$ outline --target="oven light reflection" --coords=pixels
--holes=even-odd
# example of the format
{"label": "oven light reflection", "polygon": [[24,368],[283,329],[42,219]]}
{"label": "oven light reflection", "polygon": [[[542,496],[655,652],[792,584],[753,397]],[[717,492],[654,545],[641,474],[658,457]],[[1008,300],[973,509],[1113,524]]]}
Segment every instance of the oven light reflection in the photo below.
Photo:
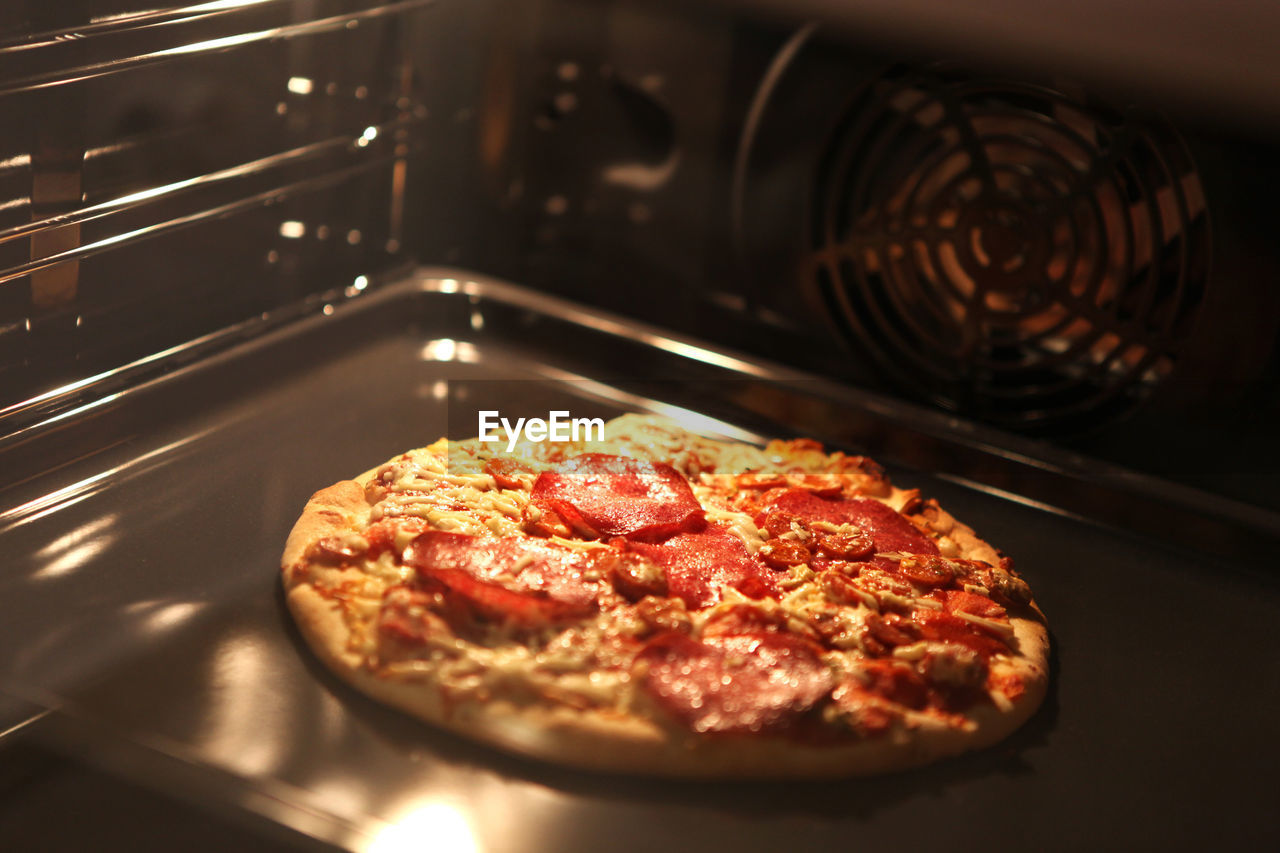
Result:
{"label": "oven light reflection", "polygon": [[471,343],[445,338],[428,342],[423,348],[421,354],[422,359],[428,361],[447,362],[478,363],[480,359],[479,351]]}
{"label": "oven light reflection", "polygon": [[200,740],[211,755],[226,763],[239,773],[249,776],[267,776],[274,772],[297,745],[291,737],[302,719],[288,704],[288,695],[278,690],[278,675],[273,658],[259,637],[247,633],[226,638],[217,650],[213,665],[212,682],[214,700],[206,710]]}
{"label": "oven light reflection", "polygon": [[468,818],[457,806],[444,802],[434,802],[414,809],[376,835],[365,849],[365,853],[408,853],[412,851],[430,850],[434,853],[478,853],[480,845]]}
{"label": "oven light reflection", "polygon": [[44,580],[69,574],[87,563],[112,544],[116,536],[111,531],[117,520],[117,515],[109,514],[83,525],[53,540],[38,551],[36,556],[42,561],[47,561],[31,576],[32,580]]}
{"label": "oven light reflection", "polygon": [[141,616],[138,626],[139,633],[146,636],[161,635],[177,627],[192,618],[206,606],[202,603],[186,601],[142,601],[125,608],[125,612],[131,616]]}
{"label": "oven light reflection", "polygon": [[294,76],[290,78],[287,83],[287,90],[293,93],[304,95],[311,93],[313,86],[313,82],[310,78]]}

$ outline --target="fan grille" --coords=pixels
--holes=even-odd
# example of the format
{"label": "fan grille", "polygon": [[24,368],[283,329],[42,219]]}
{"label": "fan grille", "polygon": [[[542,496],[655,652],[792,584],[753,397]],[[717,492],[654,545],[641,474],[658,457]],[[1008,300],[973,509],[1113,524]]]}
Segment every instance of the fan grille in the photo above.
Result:
{"label": "fan grille", "polygon": [[819,164],[811,213],[809,270],[845,337],[868,352],[893,376],[947,407],[1011,426],[1030,427],[1094,423],[1130,410],[1169,374],[1205,294],[1211,242],[1201,184],[1191,157],[1175,131],[1161,120],[1107,107],[1081,93],[1016,81],[985,79],[955,69],[898,67],[879,75],[852,98],[830,136]]}

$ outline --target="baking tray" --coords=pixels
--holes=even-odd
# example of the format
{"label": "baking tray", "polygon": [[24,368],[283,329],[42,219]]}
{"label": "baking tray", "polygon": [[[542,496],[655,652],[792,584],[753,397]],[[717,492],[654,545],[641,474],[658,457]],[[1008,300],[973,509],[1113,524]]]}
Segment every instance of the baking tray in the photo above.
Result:
{"label": "baking tray", "polygon": [[[74,753],[197,802],[267,818],[309,837],[352,849],[512,850],[870,848],[945,846],[951,849],[1215,846],[1280,842],[1270,811],[1280,750],[1273,732],[1280,705],[1280,591],[1267,563],[1240,558],[1272,542],[1269,518],[1206,503],[1204,549],[1190,550],[1131,530],[1194,514],[1196,495],[1166,494],[1105,468],[1092,485],[1098,507],[1125,504],[1144,521],[1118,529],[1047,501],[1057,482],[1069,505],[1086,479],[1078,462],[1051,451],[467,273],[424,269],[396,282],[349,289],[158,360],[10,410],[12,429],[0,442],[0,554],[0,694],[4,736]],[[639,409],[681,414],[730,436],[809,433],[883,457],[897,482],[937,497],[1015,558],[1051,619],[1054,678],[1044,708],[1019,732],[995,749],[884,778],[820,783],[684,783],[570,771],[496,753],[386,710],[344,686],[315,663],[287,619],[275,572],[283,538],[311,491],[442,435],[471,436],[479,408],[525,415],[563,408],[591,418]]]}

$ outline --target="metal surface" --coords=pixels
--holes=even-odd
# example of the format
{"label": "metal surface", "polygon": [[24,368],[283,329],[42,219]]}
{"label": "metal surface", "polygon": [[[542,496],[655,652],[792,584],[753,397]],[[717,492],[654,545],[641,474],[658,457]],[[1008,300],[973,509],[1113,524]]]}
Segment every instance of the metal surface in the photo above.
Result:
{"label": "metal surface", "polygon": [[850,346],[866,348],[888,373],[949,408],[990,422],[1025,429],[1098,429],[1105,420],[1132,411],[1169,377],[1190,336],[1209,283],[1210,238],[1201,180],[1185,145],[1169,123],[1103,104],[1078,90],[977,75],[952,65],[898,66],[868,80],[848,104],[826,145],[814,180],[810,268],[829,311]]}
{"label": "metal surface", "polygon": [[[17,733],[94,754],[156,784],[248,809],[313,836],[357,849],[517,850],[845,848],[855,837],[863,847],[1046,848],[1276,844],[1280,830],[1267,818],[1280,748],[1271,733],[1280,702],[1280,660],[1273,641],[1280,596],[1274,579],[1220,555],[1183,551],[908,469],[892,470],[896,480],[935,496],[1015,558],[1051,619],[1055,675],[1045,707],[1007,743],[985,752],[883,779],[816,784],[676,783],[570,772],[497,754],[385,710],[338,683],[306,651],[282,607],[276,565],[284,536],[311,491],[441,435],[472,435],[480,407],[523,415],[562,407],[587,417],[698,399],[703,414],[758,432],[773,398],[797,404],[780,416],[826,437],[842,423],[879,422],[883,441],[867,449],[895,456],[894,411],[825,394],[828,386],[645,330],[513,288],[427,272],[419,279],[366,294],[138,387],[115,391],[111,402],[32,428],[20,447],[0,448],[0,462],[37,457],[45,466],[0,484],[0,547],[6,555],[0,589],[0,686],[20,703],[1,707],[11,723],[56,709]],[[957,434],[948,446],[962,462],[978,452],[981,436]],[[929,467],[955,476],[943,453]],[[918,421],[909,434],[928,438],[929,425]]]}

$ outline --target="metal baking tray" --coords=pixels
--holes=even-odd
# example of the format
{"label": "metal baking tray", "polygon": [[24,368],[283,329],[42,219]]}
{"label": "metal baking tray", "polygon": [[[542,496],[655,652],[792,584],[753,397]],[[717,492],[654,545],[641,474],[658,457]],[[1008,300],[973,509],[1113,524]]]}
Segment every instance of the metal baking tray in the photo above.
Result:
{"label": "metal baking tray", "polygon": [[[1086,845],[1156,848],[1280,843],[1271,803],[1280,751],[1273,724],[1280,712],[1280,590],[1264,559],[1278,541],[1271,518],[1102,468],[1014,439],[464,272],[423,269],[385,285],[365,282],[176,352],[0,412],[7,433],[0,441],[0,739],[67,751],[196,802],[256,815],[315,839],[348,848],[510,851],[824,848],[1077,849]],[[933,495],[1016,559],[1051,621],[1054,678],[1044,708],[1007,742],[983,752],[881,778],[818,783],[676,782],[572,771],[497,753],[386,710],[330,677],[305,649],[284,611],[276,565],[285,535],[311,491],[441,436],[473,436],[478,408],[528,416],[562,408],[591,418],[635,410],[682,414],[728,436],[807,434],[880,457],[899,484]],[[1193,518],[1200,550],[1170,544]]]}

